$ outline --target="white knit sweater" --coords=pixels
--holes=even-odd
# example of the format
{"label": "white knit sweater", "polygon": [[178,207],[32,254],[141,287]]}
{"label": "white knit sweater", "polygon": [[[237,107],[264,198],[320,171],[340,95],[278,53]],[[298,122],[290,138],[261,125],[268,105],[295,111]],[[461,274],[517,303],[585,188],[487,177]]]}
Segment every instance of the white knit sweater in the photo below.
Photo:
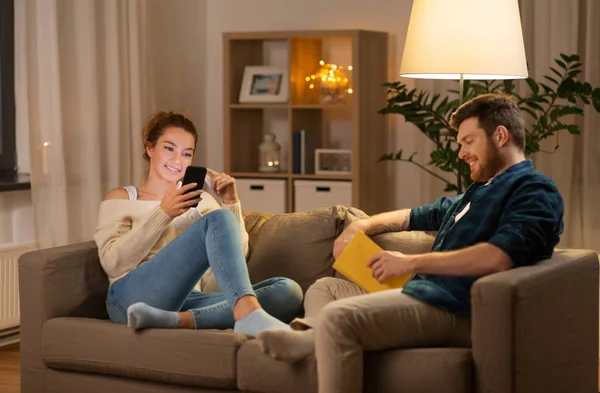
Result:
{"label": "white knit sweater", "polygon": [[197,207],[189,210],[184,214],[173,219],[167,215],[160,205],[160,201],[114,199],[105,200],[100,204],[98,223],[94,239],[98,247],[101,265],[108,276],[110,284],[123,277],[129,272],[155,255],[172,240],[188,228],[202,216],[216,209],[226,208],[233,212],[240,224],[244,254],[248,255],[248,236],[243,219],[241,206],[239,202],[233,205],[219,205],[215,198],[207,192],[203,192],[201,200]]}

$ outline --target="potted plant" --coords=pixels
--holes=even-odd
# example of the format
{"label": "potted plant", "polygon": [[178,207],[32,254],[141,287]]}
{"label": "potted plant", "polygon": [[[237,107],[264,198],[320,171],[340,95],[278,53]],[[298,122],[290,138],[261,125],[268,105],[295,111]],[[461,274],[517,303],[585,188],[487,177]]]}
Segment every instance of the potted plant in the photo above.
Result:
{"label": "potted plant", "polygon": [[[596,111],[600,113],[600,88],[594,88],[587,82],[578,81],[577,77],[581,72],[580,56],[560,54],[560,58],[555,60],[557,67],[550,67],[550,72],[539,82],[531,78],[525,79],[529,92],[524,95],[519,95],[516,90],[516,84],[514,80],[492,81],[465,81],[463,92],[465,102],[479,95],[492,92],[504,92],[513,96],[526,117],[526,143],[525,152],[527,156],[538,152],[553,153],[560,147],[560,131],[566,131],[572,134],[580,134],[579,126],[565,121],[565,115],[583,115],[583,106],[591,104]],[[450,116],[459,107],[458,90],[450,90],[451,95],[443,97],[438,93],[432,94],[423,90],[409,89],[403,82],[389,82],[383,85],[388,89],[387,106],[378,112],[382,114],[400,114],[410,123],[414,124],[436,146],[430,155],[430,161],[424,165],[414,160],[416,153],[406,154],[403,150],[393,153],[384,154],[379,161],[391,160],[408,162],[418,166],[446,184],[445,191],[449,192],[457,190],[457,185],[430,169],[432,165],[446,172],[454,174],[454,178],[458,178],[458,146],[456,142],[456,132],[450,127]],[[471,184],[469,165],[461,165],[461,178],[465,188]],[[541,141],[552,137],[556,140],[553,150],[543,151],[540,147]]]}

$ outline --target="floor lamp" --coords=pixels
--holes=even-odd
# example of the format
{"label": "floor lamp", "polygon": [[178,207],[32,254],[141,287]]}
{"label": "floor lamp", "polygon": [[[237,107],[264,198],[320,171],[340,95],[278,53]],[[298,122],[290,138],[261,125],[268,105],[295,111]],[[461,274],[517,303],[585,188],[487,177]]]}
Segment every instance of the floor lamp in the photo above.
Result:
{"label": "floor lamp", "polygon": [[[460,80],[460,103],[463,104],[463,86],[464,80],[522,79],[528,76],[518,0],[414,0],[400,69],[400,76],[412,78]],[[459,158],[457,182],[458,194],[462,193],[461,161]]]}

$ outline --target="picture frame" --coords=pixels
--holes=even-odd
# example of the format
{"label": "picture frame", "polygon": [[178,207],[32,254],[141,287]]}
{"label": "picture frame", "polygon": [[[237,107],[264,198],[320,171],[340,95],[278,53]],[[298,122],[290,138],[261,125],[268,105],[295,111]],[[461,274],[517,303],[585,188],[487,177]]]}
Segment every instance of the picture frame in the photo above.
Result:
{"label": "picture frame", "polygon": [[287,69],[279,67],[269,66],[245,66],[239,97],[239,103],[284,103],[288,102],[289,96],[289,73]]}
{"label": "picture frame", "polygon": [[323,149],[319,148],[315,150],[315,174],[319,174],[352,175],[352,150],[342,149]]}

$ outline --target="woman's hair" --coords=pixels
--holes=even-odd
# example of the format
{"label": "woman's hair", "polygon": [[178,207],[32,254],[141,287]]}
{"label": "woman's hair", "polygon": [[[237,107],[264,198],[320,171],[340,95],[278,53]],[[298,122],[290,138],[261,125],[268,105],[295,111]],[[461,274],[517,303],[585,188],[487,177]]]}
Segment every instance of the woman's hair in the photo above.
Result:
{"label": "woman's hair", "polygon": [[196,129],[191,120],[190,120],[183,114],[172,112],[160,111],[151,116],[142,130],[142,136],[144,147],[144,152],[143,156],[145,160],[149,162],[150,158],[147,153],[146,148],[149,147],[155,147],[159,139],[167,128],[172,127],[180,128],[191,134],[194,138],[194,148],[196,144],[198,137]]}

